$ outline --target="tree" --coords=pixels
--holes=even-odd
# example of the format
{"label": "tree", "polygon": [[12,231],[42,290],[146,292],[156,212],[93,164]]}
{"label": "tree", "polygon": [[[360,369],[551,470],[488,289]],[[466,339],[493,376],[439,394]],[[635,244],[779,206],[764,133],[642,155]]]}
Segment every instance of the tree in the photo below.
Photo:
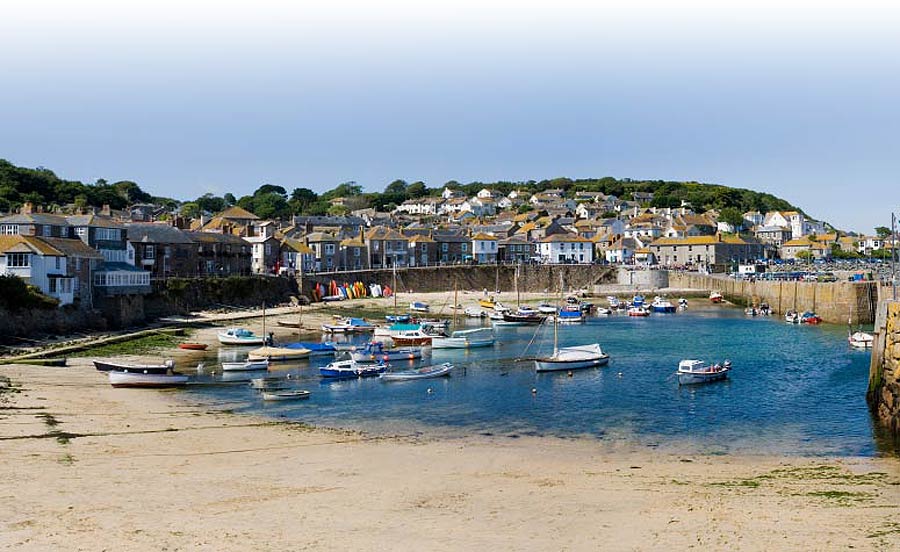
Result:
{"label": "tree", "polygon": [[289,203],[293,212],[299,214],[306,210],[319,199],[317,194],[308,188],[296,188],[292,191]]}
{"label": "tree", "polygon": [[812,258],[813,254],[808,250],[802,250],[804,251],[800,251],[796,254],[796,258],[799,259],[804,260],[808,260]]}
{"label": "tree", "polygon": [[403,180],[398,179],[394,181],[387,185],[384,191],[384,194],[389,195],[400,195],[404,196],[407,194],[408,184]]}
{"label": "tree", "polygon": [[321,198],[325,200],[329,200],[340,197],[346,198],[361,195],[362,193],[362,186],[355,183],[355,181],[349,181],[341,184],[335,188],[322,194]]}
{"label": "tree", "polygon": [[235,197],[232,193],[229,192],[224,194],[223,198],[227,205],[231,206],[235,205],[237,201]]}
{"label": "tree", "polygon": [[273,193],[277,194],[286,199],[287,197],[287,192],[283,187],[275,185],[268,184],[264,184],[257,189],[254,193],[254,196]]}
{"label": "tree", "polygon": [[269,192],[253,197],[254,214],[263,219],[276,219],[289,217],[291,213],[291,209],[286,199],[280,194],[276,192]]}
{"label": "tree", "polygon": [[180,208],[180,214],[185,217],[193,218],[197,218],[201,216],[202,212],[200,206],[195,202],[187,202],[182,204]]}
{"label": "tree", "polygon": [[407,194],[410,198],[419,198],[428,195],[428,190],[424,182],[418,181],[409,185],[406,190]]}
{"label": "tree", "polygon": [[342,216],[348,214],[349,210],[346,206],[342,205],[333,205],[328,208],[327,213],[328,215],[337,216]]}
{"label": "tree", "polygon": [[719,221],[727,223],[734,227],[737,231],[743,224],[743,215],[738,209],[731,207],[726,207],[721,209],[719,216]]}
{"label": "tree", "polygon": [[891,230],[884,226],[879,226],[874,228],[877,236],[882,239],[889,237],[891,234]]}

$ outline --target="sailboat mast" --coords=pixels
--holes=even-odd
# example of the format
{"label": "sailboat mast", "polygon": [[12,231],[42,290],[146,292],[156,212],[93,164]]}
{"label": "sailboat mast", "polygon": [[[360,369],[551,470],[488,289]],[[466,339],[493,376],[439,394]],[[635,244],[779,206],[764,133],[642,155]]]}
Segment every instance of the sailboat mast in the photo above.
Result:
{"label": "sailboat mast", "polygon": [[453,324],[455,328],[457,324],[458,308],[458,278],[455,282],[454,293],[454,307],[453,312],[454,310]]}
{"label": "sailboat mast", "polygon": [[394,315],[397,315],[397,291],[396,268],[396,262],[393,265],[393,280],[392,284],[393,290],[393,303]]}
{"label": "sailboat mast", "polygon": [[516,296],[517,304],[517,308],[520,307],[520,296],[518,283],[519,273],[519,268],[520,267],[516,266],[514,276],[514,280]]}
{"label": "sailboat mast", "polygon": [[560,276],[560,292],[556,315],[554,317],[554,357],[558,355],[559,351],[558,342],[558,320],[561,312],[562,306],[562,299],[563,277],[561,271]]}
{"label": "sailboat mast", "polygon": [[267,336],[266,329],[266,304],[267,303],[263,302],[262,309],[262,331],[264,339],[264,342]]}

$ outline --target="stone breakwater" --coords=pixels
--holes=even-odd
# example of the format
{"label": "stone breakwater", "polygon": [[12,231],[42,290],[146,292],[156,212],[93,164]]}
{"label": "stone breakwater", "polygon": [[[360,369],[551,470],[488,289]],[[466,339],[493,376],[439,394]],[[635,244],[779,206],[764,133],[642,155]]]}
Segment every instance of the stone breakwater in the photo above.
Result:
{"label": "stone breakwater", "polygon": [[900,302],[886,301],[879,306],[875,329],[875,340],[872,352],[867,400],[876,418],[890,433],[895,440],[900,440]]}
{"label": "stone breakwater", "polygon": [[[425,292],[453,291],[456,286],[460,290],[514,291],[516,266],[500,265],[483,265],[465,266],[452,266],[408,268],[397,269],[397,285],[402,291]],[[518,289],[522,292],[557,293],[561,274],[566,291],[588,289],[595,285],[615,282],[615,272],[612,268],[593,265],[524,265],[519,267]],[[306,274],[302,280],[303,294],[308,296],[315,283],[326,284],[332,280],[340,283],[351,282],[377,283],[383,285],[391,285],[394,276],[391,269],[378,269],[332,273]]]}
{"label": "stone breakwater", "polygon": [[670,272],[669,285],[673,287],[702,289],[721,292],[727,300],[740,305],[765,302],[769,304],[777,314],[783,314],[789,310],[814,311],[827,323],[845,324],[850,320],[852,324],[871,323],[875,320],[875,312],[881,290],[876,282],[839,282],[747,281],[724,277],[682,272]]}

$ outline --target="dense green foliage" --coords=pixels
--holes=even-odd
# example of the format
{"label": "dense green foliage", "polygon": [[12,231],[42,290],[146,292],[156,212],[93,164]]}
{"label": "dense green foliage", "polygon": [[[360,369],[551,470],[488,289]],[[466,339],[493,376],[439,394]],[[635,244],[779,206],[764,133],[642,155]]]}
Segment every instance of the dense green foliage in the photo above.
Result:
{"label": "dense green foliage", "polygon": [[[647,206],[666,207],[680,207],[684,201],[698,212],[717,208],[733,223],[740,224],[737,215],[747,211],[799,210],[788,202],[770,194],[712,184],[655,180],[636,180],[606,177],[597,179],[556,178],[547,180],[518,182],[507,181],[462,183],[451,181],[432,189],[420,181],[409,183],[401,179],[388,183],[383,192],[366,192],[354,181],[345,182],[319,195],[307,187],[297,187],[291,191],[279,185],[263,184],[253,194],[237,198],[229,192],[220,197],[207,193],[196,199],[181,204],[182,215],[197,216],[203,213],[214,214],[231,205],[238,205],[263,218],[284,218],[294,214],[314,215],[341,214],[364,208],[386,210],[409,199],[439,195],[445,186],[473,196],[484,187],[506,194],[514,190],[533,193],[549,189],[560,189],[571,198],[579,191],[601,192],[625,200],[632,200],[635,193],[654,193],[654,198]],[[178,203],[164,198],[155,198],[131,181],[109,183],[101,179],[93,184],[62,180],[51,171],[42,168],[32,169],[18,167],[0,159],[0,211],[9,211],[27,200],[48,207],[70,204],[99,207],[106,204],[117,210],[134,203],[151,201],[171,205]]]}
{"label": "dense green foliage", "polygon": [[0,308],[12,312],[29,309],[55,309],[59,304],[57,300],[42,294],[36,287],[29,285],[22,279],[12,275],[0,275]]}

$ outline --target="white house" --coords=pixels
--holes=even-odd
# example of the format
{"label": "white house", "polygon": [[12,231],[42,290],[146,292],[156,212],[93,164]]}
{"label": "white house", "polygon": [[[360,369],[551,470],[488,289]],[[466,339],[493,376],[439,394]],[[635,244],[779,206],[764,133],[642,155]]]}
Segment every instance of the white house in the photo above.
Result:
{"label": "white house", "polygon": [[28,283],[37,287],[44,294],[58,299],[61,305],[69,304],[74,301],[75,293],[74,277],[68,275],[66,254],[40,238],[18,235],[2,235],[0,239],[0,274],[17,276]]}
{"label": "white house", "polygon": [[454,198],[465,197],[465,193],[459,190],[453,190],[447,187],[446,186],[442,192],[441,196],[444,200],[448,200]]}
{"label": "white house", "polygon": [[425,216],[437,214],[440,207],[444,201],[442,198],[436,198],[424,197],[426,198],[410,199],[405,201],[394,210],[397,212],[407,213],[413,215],[423,215]]}
{"label": "white house", "polygon": [[589,240],[574,234],[557,233],[545,237],[537,242],[537,254],[542,263],[560,263],[593,264],[593,243]]}
{"label": "white house", "polygon": [[496,263],[498,251],[498,238],[489,234],[479,233],[472,237],[472,258],[479,264],[491,264]]}

